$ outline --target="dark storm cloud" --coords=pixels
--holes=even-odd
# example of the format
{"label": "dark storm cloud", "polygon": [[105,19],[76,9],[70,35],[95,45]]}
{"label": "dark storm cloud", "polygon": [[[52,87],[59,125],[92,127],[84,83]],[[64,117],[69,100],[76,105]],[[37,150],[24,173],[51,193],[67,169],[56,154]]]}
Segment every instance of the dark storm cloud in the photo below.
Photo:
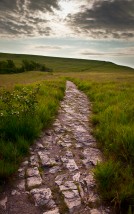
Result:
{"label": "dark storm cloud", "polygon": [[51,12],[53,11],[53,8],[55,8],[59,9],[58,2],[58,0],[31,0],[29,5],[29,9],[31,9],[35,11],[36,10],[42,10],[40,11],[44,10],[47,10]]}
{"label": "dark storm cloud", "polygon": [[51,29],[48,25],[48,21],[44,16],[42,17],[40,13],[42,12],[45,14],[46,12],[53,13],[53,8],[57,9],[59,8],[58,4],[58,0],[37,0],[39,1],[33,0],[0,0],[0,36],[3,37],[8,36],[6,37],[14,36],[12,37],[21,36],[46,35],[46,36],[50,35],[51,31]]}
{"label": "dark storm cloud", "polygon": [[[83,10],[74,15],[69,14],[71,15],[68,16],[68,20],[73,29],[80,33],[84,33],[90,36],[97,38],[105,38],[109,37],[120,38],[132,38],[134,34],[133,35],[134,29],[134,1],[132,0],[94,0],[94,2],[91,9],[87,8],[89,5],[87,4]],[[87,1],[90,3],[91,1],[92,0]]]}
{"label": "dark storm cloud", "polygon": [[18,6],[16,4],[16,0],[11,0],[13,1],[7,0],[0,0],[0,11],[9,11],[13,10]]}

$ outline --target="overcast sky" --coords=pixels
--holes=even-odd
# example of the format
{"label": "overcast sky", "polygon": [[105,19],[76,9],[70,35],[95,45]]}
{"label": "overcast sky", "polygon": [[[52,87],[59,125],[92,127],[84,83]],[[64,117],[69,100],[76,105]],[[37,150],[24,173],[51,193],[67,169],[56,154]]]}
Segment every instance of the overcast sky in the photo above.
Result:
{"label": "overcast sky", "polygon": [[134,67],[134,0],[0,0],[0,52],[13,53],[21,53],[42,55],[49,56],[65,57],[102,60],[114,62],[118,64],[127,65]]}

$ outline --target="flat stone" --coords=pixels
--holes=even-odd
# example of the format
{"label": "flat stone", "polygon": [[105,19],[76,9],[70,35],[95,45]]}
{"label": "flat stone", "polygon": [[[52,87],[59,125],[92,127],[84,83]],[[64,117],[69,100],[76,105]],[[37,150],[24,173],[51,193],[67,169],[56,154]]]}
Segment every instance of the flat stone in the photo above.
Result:
{"label": "flat stone", "polygon": [[68,161],[69,161],[67,157],[61,157],[62,162],[64,163],[68,163]]}
{"label": "flat stone", "polygon": [[34,168],[29,168],[27,169],[27,173],[26,173],[28,177],[39,176],[40,176],[40,175],[39,171],[37,167],[32,167]]}
{"label": "flat stone", "polygon": [[78,197],[79,199],[79,195],[78,190],[73,190],[75,191],[64,191],[62,192],[65,198],[70,199],[75,199],[73,198]]}
{"label": "flat stone", "polygon": [[21,179],[23,180],[20,180],[18,185],[17,186],[19,190],[24,191],[25,191],[25,179]]}
{"label": "flat stone", "polygon": [[30,157],[30,165],[33,166],[37,166],[38,168],[39,165],[37,156],[33,155]]}
{"label": "flat stone", "polygon": [[66,176],[64,173],[63,175],[59,175],[55,178],[55,182],[58,186],[62,184],[63,181]]}
{"label": "flat stone", "polygon": [[63,142],[59,144],[63,147],[67,147],[68,148],[72,146],[72,144],[71,143],[67,143]]}
{"label": "flat stone", "polygon": [[35,206],[41,206],[45,205],[49,208],[53,208],[55,207],[55,203],[52,199],[52,193],[50,189],[51,188],[43,188],[37,189],[38,188],[31,190],[30,193],[33,197],[34,198]]}
{"label": "flat stone", "polygon": [[42,214],[60,214],[59,211],[59,209],[57,207],[56,209],[45,212]]}
{"label": "flat stone", "polygon": [[90,214],[102,214],[102,212],[97,209],[91,209],[90,212]]}
{"label": "flat stone", "polygon": [[74,208],[79,207],[81,204],[81,199],[79,198],[69,199],[65,198],[64,200],[71,214],[73,212]]}
{"label": "flat stone", "polygon": [[76,129],[77,132],[83,132],[84,133],[88,131],[82,126],[78,126]]}
{"label": "flat stone", "polygon": [[93,175],[94,174],[89,173],[83,180],[86,184],[88,188],[94,188],[96,186],[95,181]]}
{"label": "flat stone", "polygon": [[24,161],[24,163],[23,161],[21,165],[23,166],[27,166],[28,165],[28,161]]}
{"label": "flat stone", "polygon": [[16,195],[20,195],[21,193],[20,192],[16,190],[12,190],[11,194],[12,196]]}
{"label": "flat stone", "polygon": [[73,171],[78,170],[78,167],[75,162],[74,159],[69,159],[67,165],[66,163],[66,167],[70,170],[68,171]]}
{"label": "flat stone", "polygon": [[47,152],[38,152],[38,154],[40,158],[42,165],[44,166],[53,167],[51,166],[57,165],[57,164],[54,158],[49,158],[48,154],[45,153]]}
{"label": "flat stone", "polygon": [[37,143],[36,146],[37,149],[44,149],[44,147],[41,143]]}
{"label": "flat stone", "polygon": [[73,177],[73,180],[77,182],[79,182],[80,178],[80,172],[76,173]]}
{"label": "flat stone", "polygon": [[73,181],[67,181],[64,183],[65,184],[63,185],[69,189],[73,190],[77,190],[77,186],[75,185]]}
{"label": "flat stone", "polygon": [[19,169],[18,170],[18,175],[20,178],[24,178],[25,176],[25,168],[21,168]]}
{"label": "flat stone", "polygon": [[35,177],[31,177],[27,178],[27,183],[28,189],[31,189],[35,187],[40,186],[42,184],[42,180],[41,176],[33,176]]}
{"label": "flat stone", "polygon": [[76,143],[75,146],[77,148],[83,148],[83,145],[79,143]]}
{"label": "flat stone", "polygon": [[73,153],[71,151],[67,151],[66,153],[66,157],[71,158],[73,158]]}
{"label": "flat stone", "polygon": [[56,166],[52,167],[49,171],[49,173],[54,174],[59,171],[60,171],[60,167],[59,166]]}
{"label": "flat stone", "polygon": [[85,160],[83,160],[83,162],[86,166],[89,162],[89,164],[95,165],[93,166],[97,165],[98,162],[101,162],[101,154],[99,149],[93,148],[87,148],[89,149],[85,149],[83,153]]}
{"label": "flat stone", "polygon": [[6,206],[7,202],[8,199],[6,195],[1,201],[0,199],[0,207],[1,205],[3,209],[6,210]]}

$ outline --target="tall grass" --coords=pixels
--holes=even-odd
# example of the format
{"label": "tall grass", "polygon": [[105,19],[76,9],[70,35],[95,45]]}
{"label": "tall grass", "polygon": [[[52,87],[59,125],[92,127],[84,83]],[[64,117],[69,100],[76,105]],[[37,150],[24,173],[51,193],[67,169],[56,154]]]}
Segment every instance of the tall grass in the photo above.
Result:
{"label": "tall grass", "polygon": [[88,96],[93,105],[93,111],[92,120],[94,128],[93,134],[97,139],[99,143],[99,146],[102,150],[105,158],[105,162],[98,164],[94,172],[98,185],[98,187],[104,200],[107,200],[121,208],[122,206],[125,211],[125,205],[129,213],[131,209],[134,213],[134,88],[132,80],[128,81],[112,81],[112,77],[110,81],[99,81],[94,79],[94,81],[90,81],[90,80],[86,74],[86,78],[82,80],[74,78],[73,81],[78,85],[79,89],[83,90]]}
{"label": "tall grass", "polygon": [[0,182],[7,178],[15,172],[20,162],[25,155],[28,154],[29,147],[38,136],[43,128],[46,128],[51,125],[51,123],[55,116],[57,112],[60,100],[62,99],[64,95],[65,85],[65,81],[62,79],[58,80],[53,78],[52,80],[48,80],[41,82],[38,86],[34,84],[26,86],[16,86],[15,89],[9,92],[9,91],[2,90],[1,93],[0,106],[1,104],[0,113]]}

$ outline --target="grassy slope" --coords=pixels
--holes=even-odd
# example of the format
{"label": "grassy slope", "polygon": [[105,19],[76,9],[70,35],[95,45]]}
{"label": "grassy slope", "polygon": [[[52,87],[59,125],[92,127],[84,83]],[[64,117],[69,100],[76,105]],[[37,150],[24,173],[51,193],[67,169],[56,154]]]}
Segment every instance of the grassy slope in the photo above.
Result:
{"label": "grassy slope", "polygon": [[113,71],[111,72],[118,71],[132,71],[133,69],[123,66],[119,66],[113,63],[109,62],[92,60],[74,59],[62,58],[54,57],[50,57],[31,55],[26,55],[8,54],[0,53],[0,60],[2,60],[11,59],[15,61],[16,65],[19,65],[22,60],[24,59],[36,61],[42,64],[43,63],[45,63],[48,67],[53,69],[55,73],[56,72],[73,72],[98,71]]}

